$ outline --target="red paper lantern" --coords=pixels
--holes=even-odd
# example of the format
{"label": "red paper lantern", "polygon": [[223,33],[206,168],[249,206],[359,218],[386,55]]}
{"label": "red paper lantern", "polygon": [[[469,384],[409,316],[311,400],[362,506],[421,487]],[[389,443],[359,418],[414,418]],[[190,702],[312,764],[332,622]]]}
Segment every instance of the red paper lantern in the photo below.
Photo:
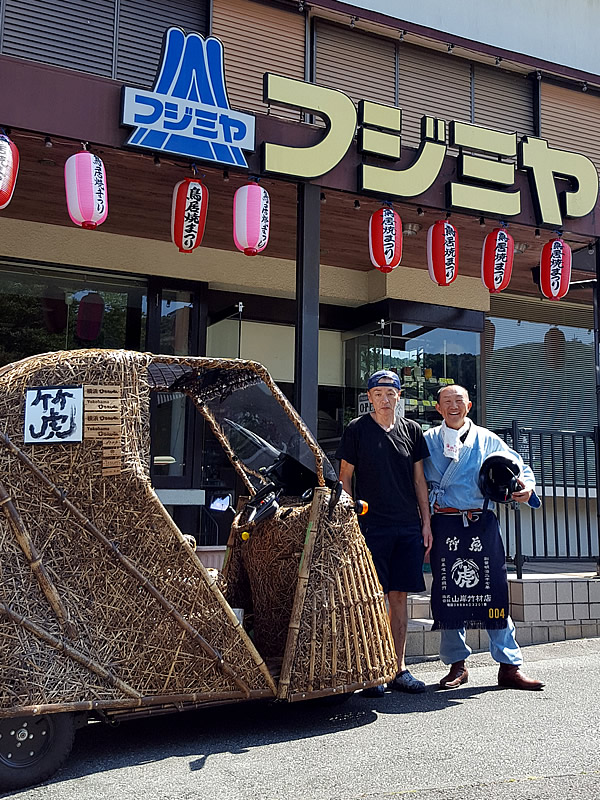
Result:
{"label": "red paper lantern", "polygon": [[571,274],[571,247],[560,238],[555,238],[546,243],[542,250],[540,265],[540,288],[544,296],[551,300],[558,300],[565,296],[568,292]]}
{"label": "red paper lantern", "polygon": [[4,134],[0,134],[0,209],[4,209],[10,203],[16,183],[19,165],[19,153],[15,144]]}
{"label": "red paper lantern", "polygon": [[458,231],[448,220],[438,220],[429,229],[427,239],[427,254],[429,274],[432,280],[441,286],[447,286],[456,279],[458,272]]}
{"label": "red paper lantern", "polygon": [[369,249],[371,262],[379,270],[384,273],[388,273],[395,269],[400,263],[402,255],[402,224],[399,215],[391,207],[382,207],[371,215],[369,223]]}
{"label": "red paper lantern", "polygon": [[514,258],[514,240],[505,228],[496,228],[485,237],[482,253],[481,268],[481,277],[483,283],[491,293],[498,293],[509,286],[511,277]]}
{"label": "red paper lantern", "polygon": [[270,200],[268,192],[257,183],[249,183],[239,188],[234,194],[233,211],[233,237],[236,248],[249,256],[253,256],[263,251],[268,244],[270,224]]}
{"label": "red paper lantern", "polygon": [[190,253],[201,244],[205,230],[208,202],[208,190],[196,177],[184,179],[175,185],[173,192],[171,224],[171,232],[172,240],[182,253]]}

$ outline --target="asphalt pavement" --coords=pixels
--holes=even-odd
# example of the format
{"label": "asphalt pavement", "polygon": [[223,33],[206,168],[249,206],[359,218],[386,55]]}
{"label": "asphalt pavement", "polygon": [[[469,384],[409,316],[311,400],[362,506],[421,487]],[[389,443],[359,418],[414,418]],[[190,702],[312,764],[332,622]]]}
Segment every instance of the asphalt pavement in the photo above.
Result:
{"label": "asphalt pavement", "polygon": [[504,691],[496,686],[497,667],[487,654],[476,654],[469,659],[470,682],[456,690],[440,691],[435,686],[447,669],[437,660],[411,665],[411,671],[429,685],[426,694],[387,693],[382,699],[368,699],[355,695],[342,706],[328,707],[317,704],[243,704],[124,723],[113,729],[97,723],[78,732],[71,759],[49,783],[11,795],[26,800],[81,800],[86,797],[107,800],[291,800],[545,800],[590,800],[600,795],[600,638],[525,647],[526,673],[547,682],[543,692]]}

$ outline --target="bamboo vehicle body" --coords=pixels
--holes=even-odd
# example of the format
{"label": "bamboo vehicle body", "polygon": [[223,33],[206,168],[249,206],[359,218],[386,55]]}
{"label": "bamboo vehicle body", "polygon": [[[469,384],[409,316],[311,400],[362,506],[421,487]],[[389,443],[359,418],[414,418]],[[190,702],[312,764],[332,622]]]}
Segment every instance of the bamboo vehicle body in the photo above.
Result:
{"label": "bamboo vehicle body", "polygon": [[[331,466],[303,422],[261,365],[248,361],[155,355],[121,350],[82,350],[37,355],[0,369],[0,740],[0,791],[24,787],[48,778],[68,757],[76,727],[98,717],[106,721],[256,699],[294,701],[352,692],[393,678],[395,657],[382,591],[358,525],[352,499],[340,492]],[[150,393],[185,393],[206,421],[248,491],[232,523],[224,569],[218,576],[206,569],[154,492],[150,480]],[[241,624],[233,608],[246,610],[246,624]]]}

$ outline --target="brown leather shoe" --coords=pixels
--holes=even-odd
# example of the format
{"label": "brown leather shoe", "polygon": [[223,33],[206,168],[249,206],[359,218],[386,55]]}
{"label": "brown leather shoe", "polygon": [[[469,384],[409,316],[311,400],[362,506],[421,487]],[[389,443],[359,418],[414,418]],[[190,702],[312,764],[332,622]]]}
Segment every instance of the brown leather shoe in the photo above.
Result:
{"label": "brown leather shoe", "polygon": [[530,678],[521,672],[519,666],[501,663],[499,668],[498,677],[498,685],[504,688],[508,688],[524,690],[541,690],[545,684],[541,681]]}
{"label": "brown leather shoe", "polygon": [[461,685],[468,682],[468,671],[465,666],[465,662],[464,660],[456,662],[451,665],[449,673],[443,678],[439,682],[440,687],[444,689],[456,688]]}

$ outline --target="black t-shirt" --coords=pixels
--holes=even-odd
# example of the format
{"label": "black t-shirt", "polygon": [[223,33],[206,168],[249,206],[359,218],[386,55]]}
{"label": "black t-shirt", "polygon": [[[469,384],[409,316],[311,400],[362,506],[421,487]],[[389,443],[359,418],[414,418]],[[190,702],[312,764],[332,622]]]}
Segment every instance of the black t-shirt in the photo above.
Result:
{"label": "black t-shirt", "polygon": [[428,457],[429,453],[422,430],[415,421],[398,417],[393,428],[388,433],[374,420],[369,413],[351,421],[345,430],[335,456],[354,466],[356,479],[355,498],[366,500],[369,505],[367,524],[390,525],[401,523],[420,523],[420,517],[414,485],[414,463]]}

